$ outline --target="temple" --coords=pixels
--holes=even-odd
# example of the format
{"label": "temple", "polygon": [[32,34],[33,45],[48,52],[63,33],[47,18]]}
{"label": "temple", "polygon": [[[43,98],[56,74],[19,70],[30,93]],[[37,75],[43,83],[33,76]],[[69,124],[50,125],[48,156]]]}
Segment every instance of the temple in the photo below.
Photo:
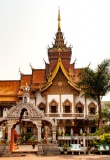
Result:
{"label": "temple", "polygon": [[[75,61],[71,64],[72,48],[71,44],[68,48],[65,42],[63,34],[61,30],[61,23],[60,10],[58,10],[58,27],[52,47],[48,47],[47,51],[49,62],[45,62],[45,69],[36,69],[31,66],[32,74],[24,74],[20,72],[20,80],[6,80],[0,81],[0,124],[3,135],[5,137],[10,141],[13,142],[13,135],[15,129],[19,137],[27,137],[28,133],[35,136],[38,141],[45,139],[53,143],[57,143],[58,136],[62,136],[69,135],[67,136],[76,135],[80,135],[83,133],[92,133],[96,131],[96,125],[93,120],[96,115],[97,115],[98,109],[96,102],[92,101],[86,97],[82,97],[82,90],[78,87],[77,83],[79,79],[78,75],[80,74],[81,68],[75,68]],[[13,150],[13,144],[10,149]]]}

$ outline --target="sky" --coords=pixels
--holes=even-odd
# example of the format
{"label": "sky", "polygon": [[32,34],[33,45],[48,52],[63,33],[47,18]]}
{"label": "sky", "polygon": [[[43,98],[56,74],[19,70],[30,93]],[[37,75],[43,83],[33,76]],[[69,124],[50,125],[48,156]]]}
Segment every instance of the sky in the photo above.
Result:
{"label": "sky", "polygon": [[[0,0],[0,80],[20,80],[19,67],[21,72],[25,74],[32,74],[30,64],[31,62],[32,67],[37,69],[38,68],[42,69],[46,67],[45,66],[43,59],[48,62],[47,51],[48,44],[51,47],[52,42],[54,42],[55,34],[57,32],[58,24],[57,18],[58,14],[58,9],[60,6],[61,22],[61,29],[64,34],[65,42],[67,42],[67,46],[72,45],[72,55],[71,64],[76,58],[76,68],[81,68],[86,66],[91,63],[90,67],[95,69],[97,65],[101,63],[105,59],[110,58],[110,0]],[[110,93],[102,100],[110,101]]]}

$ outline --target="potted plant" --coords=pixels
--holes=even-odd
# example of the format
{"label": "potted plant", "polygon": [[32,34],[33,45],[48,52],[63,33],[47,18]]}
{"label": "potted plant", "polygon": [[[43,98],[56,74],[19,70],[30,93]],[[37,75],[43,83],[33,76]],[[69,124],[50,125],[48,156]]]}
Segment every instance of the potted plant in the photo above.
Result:
{"label": "potted plant", "polygon": [[32,146],[33,149],[35,149],[35,143],[33,143]]}
{"label": "potted plant", "polygon": [[64,143],[63,146],[64,154],[67,154],[69,145],[66,143]]}

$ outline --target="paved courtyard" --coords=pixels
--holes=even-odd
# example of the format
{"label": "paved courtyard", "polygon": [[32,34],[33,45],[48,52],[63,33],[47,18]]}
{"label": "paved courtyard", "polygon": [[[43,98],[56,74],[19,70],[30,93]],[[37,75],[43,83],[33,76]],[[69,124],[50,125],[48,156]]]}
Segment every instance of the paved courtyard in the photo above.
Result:
{"label": "paved courtyard", "polygon": [[25,156],[27,157],[0,157],[0,160],[102,160],[100,159],[105,160],[110,160],[110,155],[79,155],[81,156],[77,155],[66,155],[52,156],[38,156],[33,154],[29,154],[27,155]]}
{"label": "paved courtyard", "polygon": [[18,149],[17,149],[13,152],[16,153],[11,155],[13,156],[7,157],[0,157],[0,160],[110,160],[110,155],[96,155],[94,154],[86,155],[80,154],[82,155],[66,155],[62,154],[55,156],[37,156],[37,153],[38,149],[37,144],[34,150],[31,145],[22,145],[18,147],[20,148]]}

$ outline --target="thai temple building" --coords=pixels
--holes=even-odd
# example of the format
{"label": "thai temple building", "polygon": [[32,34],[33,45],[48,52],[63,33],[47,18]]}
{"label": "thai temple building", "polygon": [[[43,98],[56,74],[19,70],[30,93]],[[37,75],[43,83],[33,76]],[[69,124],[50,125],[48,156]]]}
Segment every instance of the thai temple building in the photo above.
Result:
{"label": "thai temple building", "polygon": [[54,143],[57,143],[57,136],[73,135],[75,136],[80,135],[83,133],[92,133],[96,131],[96,125],[93,118],[97,115],[98,110],[96,102],[92,101],[92,100],[82,96],[82,90],[78,87],[77,83],[79,79],[79,74],[82,68],[75,68],[75,61],[71,64],[72,50],[71,44],[68,48],[64,40],[64,36],[61,29],[61,25],[60,10],[58,12],[58,27],[52,47],[49,47],[47,51],[49,63],[45,62],[45,69],[36,69],[31,66],[32,72],[31,74],[24,74],[20,72],[20,80],[4,80],[0,81],[0,125],[3,136],[7,138],[9,141],[13,141],[14,133],[15,129],[19,137],[19,135],[23,137],[30,133],[36,136],[38,141],[40,141],[45,138]]}

